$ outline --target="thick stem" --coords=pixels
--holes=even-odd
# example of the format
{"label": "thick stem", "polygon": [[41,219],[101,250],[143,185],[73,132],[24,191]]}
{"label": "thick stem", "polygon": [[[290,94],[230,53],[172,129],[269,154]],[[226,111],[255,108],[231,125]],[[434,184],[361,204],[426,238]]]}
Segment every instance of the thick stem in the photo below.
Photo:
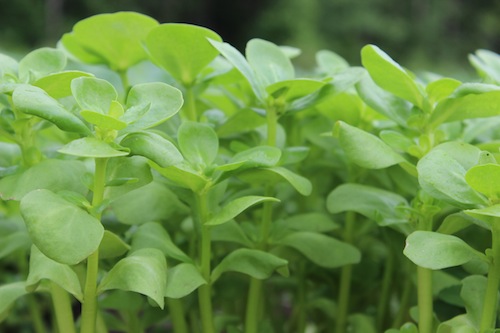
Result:
{"label": "thick stem", "polygon": [[492,244],[491,259],[488,275],[487,285],[485,297],[483,305],[482,315],[480,325],[480,333],[483,333],[491,329],[492,331],[495,327],[497,310],[498,298],[498,291],[500,283],[500,231],[499,220],[494,222],[492,228]]}
{"label": "thick stem", "polygon": [[71,306],[71,301],[68,292],[55,283],[51,281],[51,294],[57,323],[58,331],[66,333],[77,333],[74,325],[74,319]]}
{"label": "thick stem", "polygon": [[213,316],[211,294],[211,280],[210,282],[211,266],[210,262],[211,256],[211,242],[210,227],[205,225],[208,219],[208,210],[206,193],[197,194],[198,211],[200,224],[201,224],[201,239],[199,253],[201,274],[208,284],[201,286],[198,290],[198,294],[201,320],[204,333],[214,333],[215,331],[213,320]]}
{"label": "thick stem", "polygon": [[174,333],[187,333],[189,332],[185,317],[184,308],[182,300],[178,299],[167,298],[168,306],[169,306],[170,314],[174,329]]}
{"label": "thick stem", "polygon": [[263,281],[255,278],[251,278],[247,301],[246,309],[245,326],[245,333],[258,333],[259,324],[260,320],[260,313],[261,295],[262,285]]}
{"label": "thick stem", "polygon": [[[347,265],[342,267],[341,272],[339,286],[338,307],[337,311],[336,332],[339,333],[344,333],[346,329],[349,310],[350,291],[351,285],[353,265]],[[346,243],[353,243],[354,237],[354,229],[355,225],[356,213],[351,211],[346,213],[345,228],[344,226],[343,238]]]}
{"label": "thick stem", "polygon": [[418,323],[419,333],[432,333],[433,323],[433,305],[432,282],[432,270],[418,266],[417,267],[418,295],[419,322]]}
{"label": "thick stem", "polygon": [[186,87],[186,98],[183,110],[186,118],[187,119],[191,121],[198,121],[198,117],[196,105],[196,100],[192,85],[188,87]]}
{"label": "thick stem", "polygon": [[[82,308],[81,333],[94,333],[96,329],[97,299],[96,295],[99,261],[99,254],[97,250],[87,258],[87,271],[84,292],[84,296]],[[94,217],[100,220],[101,216],[100,209],[99,207],[102,203],[104,195],[105,181],[106,167],[108,159],[106,158],[95,158],[95,169],[93,189],[93,196],[92,205]]]}

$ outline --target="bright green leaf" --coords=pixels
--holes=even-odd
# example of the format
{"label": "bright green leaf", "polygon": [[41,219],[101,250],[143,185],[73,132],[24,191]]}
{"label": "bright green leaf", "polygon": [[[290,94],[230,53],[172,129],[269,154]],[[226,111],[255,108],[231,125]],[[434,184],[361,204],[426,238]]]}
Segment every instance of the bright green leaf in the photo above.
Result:
{"label": "bright green leaf", "polygon": [[173,143],[158,134],[151,132],[135,132],[129,134],[123,138],[119,144],[130,149],[132,155],[138,155],[143,156],[151,160],[163,168],[180,163],[183,159],[183,157]]}
{"label": "bright green leaf", "polygon": [[82,110],[88,110],[107,115],[110,109],[111,102],[117,99],[117,91],[111,83],[103,79],[92,77],[82,77],[74,79],[71,83],[71,89],[74,96]]}
{"label": "bright green leaf", "polygon": [[65,131],[80,133],[86,135],[90,135],[90,129],[75,115],[68,111],[60,104],[43,90],[37,87],[28,85],[19,85],[14,91],[12,96],[14,105],[19,111],[42,118],[54,124],[59,128]]}
{"label": "bright green leaf", "polygon": [[47,75],[63,70],[66,65],[66,57],[64,52],[52,48],[44,47],[35,50],[29,53],[19,61],[19,78],[24,83],[31,83]]}
{"label": "bright green leaf", "polygon": [[322,72],[328,75],[333,76],[338,73],[348,68],[349,66],[348,62],[343,58],[336,53],[328,50],[321,50],[316,53],[315,58],[319,68]]}
{"label": "bright green leaf", "polygon": [[370,169],[379,169],[386,168],[393,165],[405,162],[405,159],[400,155],[393,151],[393,149],[386,144],[379,138],[374,135],[357,128],[341,121],[336,123],[334,131],[337,135],[340,143],[346,154],[349,159],[356,164],[362,167]]}
{"label": "bright green leaf", "polygon": [[120,130],[126,127],[127,125],[126,123],[120,120],[106,114],[103,114],[96,112],[88,110],[84,110],[79,113],[87,122],[92,124],[102,129]]}
{"label": "bright green leaf", "polygon": [[275,98],[275,99],[289,103],[291,103],[297,99],[302,98],[313,93],[317,91],[325,85],[325,82],[309,79],[291,79],[274,83],[266,87],[267,93]]}
{"label": "bright green leaf", "polygon": [[81,285],[77,275],[69,266],[55,261],[45,256],[36,246],[32,246],[31,250],[29,272],[26,283],[26,289],[30,291],[35,291],[42,280],[49,280],[55,283],[65,290],[67,291],[80,301],[83,301],[83,294]]}
{"label": "bright green leaf", "polygon": [[132,87],[128,95],[126,104],[127,109],[123,117],[124,121],[128,121],[127,117],[131,109],[148,107],[148,110],[141,116],[129,123],[126,129],[120,132],[120,134],[147,129],[158,125],[164,122],[176,114],[180,109],[183,103],[183,98],[180,90],[167,84],[160,82],[147,83],[137,84]]}
{"label": "bright green leaf", "polygon": [[467,170],[474,166],[478,161],[481,151],[474,146],[459,142],[446,142],[435,147],[418,162],[417,167],[420,186],[432,196],[458,206],[467,208],[477,204],[486,204],[487,200],[480,194],[472,189],[466,182],[465,177]]}
{"label": "bright green leaf", "polygon": [[279,200],[275,198],[270,197],[252,196],[245,196],[233,200],[227,204],[218,212],[211,217],[205,224],[212,226],[219,225],[227,222],[231,220],[248,208],[259,203],[269,201],[279,202]]}
{"label": "bright green leaf", "polygon": [[92,137],[86,137],[72,141],[64,146],[58,150],[61,153],[65,154],[78,156],[82,157],[103,158],[109,157],[126,156],[130,153],[126,151],[121,151],[113,148],[110,144]]}
{"label": "bright green leaf", "polygon": [[336,239],[319,233],[304,231],[298,231],[287,235],[274,241],[275,244],[287,246],[293,248],[303,254],[304,256],[317,265],[327,268],[334,268],[357,263],[361,260],[361,254],[359,250],[350,244],[342,242]]}
{"label": "bright green leaf", "polygon": [[500,165],[496,164],[489,163],[487,164],[477,165],[472,167],[466,172],[465,177],[466,182],[475,190],[485,195],[490,199],[495,200],[499,198],[500,194],[500,188],[497,187],[500,182]]}
{"label": "bright green leaf", "polygon": [[340,185],[333,190],[327,197],[327,207],[330,212],[334,214],[350,211],[353,211],[365,216],[383,226],[400,223],[407,223],[408,221],[404,210],[399,208],[403,208],[410,209],[409,205],[405,198],[395,193],[369,186],[358,184],[349,183]]}
{"label": "bright green leaf", "polygon": [[255,72],[258,80],[262,86],[266,87],[266,88],[272,84],[282,81],[294,79],[295,75],[294,68],[290,60],[277,45],[268,41],[256,38],[249,41],[246,46],[246,51],[245,51],[248,62]]}
{"label": "bright green leaf", "polygon": [[101,242],[99,246],[99,258],[102,259],[113,258],[118,257],[126,253],[131,247],[126,243],[117,235],[111,232],[112,231],[105,230]]}
{"label": "bright green leaf", "polygon": [[166,260],[162,252],[157,249],[151,248],[143,248],[133,252],[128,256],[122,259],[116,264],[113,267],[103,279],[98,287],[98,293],[108,290],[116,289],[135,292],[148,296],[158,304],[162,310],[164,306],[164,301],[167,279],[167,265]]}
{"label": "bright green leaf", "polygon": [[132,237],[132,245],[131,252],[133,252],[143,248],[154,248],[159,250],[166,256],[184,262],[192,262],[191,258],[188,256],[174,244],[166,230],[159,223],[153,222],[148,222],[139,227]]}
{"label": "bright green leaf", "polygon": [[139,13],[131,12],[118,12],[116,13],[95,15],[91,17],[81,20],[74,26],[72,32],[65,34],[61,40],[63,47],[80,60],[86,63],[106,64],[113,70],[120,71],[124,71],[130,67],[147,58],[147,55],[143,48],[142,43],[150,31],[159,24],[157,21],[150,17]]}
{"label": "bright green leaf", "polygon": [[212,128],[205,124],[188,121],[184,121],[180,126],[178,132],[178,144],[184,158],[195,168],[199,168],[203,169],[211,165],[217,156],[219,145],[218,139],[216,133]]}
{"label": "bright green leaf", "polygon": [[275,270],[284,276],[288,276],[288,263],[287,261],[269,253],[253,249],[246,249],[242,248],[234,251],[227,255],[212,271],[211,278],[211,282],[215,282],[222,274],[229,271],[242,273],[261,280],[270,277]]}
{"label": "bright green leaf", "polygon": [[145,45],[153,62],[168,71],[173,77],[184,85],[189,86],[193,84],[197,76],[218,54],[217,50],[212,47],[208,41],[208,38],[217,41],[222,41],[221,37],[216,33],[209,29],[199,26],[189,24],[167,23],[154,28],[148,35],[145,41]]}
{"label": "bright green leaf", "polygon": [[165,296],[169,298],[177,299],[182,298],[190,294],[194,291],[199,287],[207,283],[200,273],[198,269],[193,264],[187,263],[182,263],[168,270],[166,291]]}
{"label": "bright green leaf", "polygon": [[439,101],[450,96],[455,90],[457,88],[460,86],[461,82],[457,80],[449,78],[442,78],[428,84],[426,88],[426,92],[430,101],[434,103]]}
{"label": "bright green leaf", "polygon": [[46,76],[34,82],[33,85],[43,89],[45,91],[52,97],[55,99],[58,99],[72,95],[71,84],[72,80],[81,77],[88,77],[92,76],[92,74],[80,71],[73,70],[71,71],[67,71],[51,74]]}
{"label": "bright green leaf", "polygon": [[363,66],[367,69],[374,81],[381,87],[391,93],[408,101],[422,109],[425,98],[421,88],[416,82],[408,73],[408,72],[392,59],[388,55],[375,45],[367,45],[361,49],[361,57]]}
{"label": "bright green leaf", "polygon": [[80,208],[66,201],[56,194],[50,191],[41,189],[30,192],[21,200],[20,209],[33,243],[49,258],[63,264],[74,265],[85,259],[97,250],[103,236],[104,229],[100,222],[88,213]]}
{"label": "bright green leaf", "polygon": [[475,250],[462,240],[456,236],[427,231],[415,231],[407,237],[404,253],[409,259],[417,265],[425,268],[437,270],[462,265],[474,259],[481,259],[486,260],[486,257],[481,253]]}

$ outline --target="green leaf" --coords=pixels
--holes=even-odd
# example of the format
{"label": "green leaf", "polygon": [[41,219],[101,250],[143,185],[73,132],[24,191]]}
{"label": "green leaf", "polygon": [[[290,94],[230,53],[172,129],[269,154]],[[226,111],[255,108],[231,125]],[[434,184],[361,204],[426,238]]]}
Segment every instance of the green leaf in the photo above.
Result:
{"label": "green leaf", "polygon": [[257,78],[257,76],[253,69],[242,54],[235,48],[229,44],[213,40],[209,40],[212,45],[244,76],[249,83],[254,93],[258,99],[262,102],[264,102],[267,95],[264,90],[265,87],[263,85]]}
{"label": "green leaf", "polygon": [[359,250],[350,244],[342,242],[336,239],[319,233],[304,231],[298,231],[287,235],[274,241],[274,244],[287,246],[293,248],[303,254],[304,256],[317,265],[327,268],[334,268],[357,263],[361,260],[361,254]]}
{"label": "green leaf", "polygon": [[218,152],[219,144],[217,136],[215,132],[212,128],[205,124],[188,121],[184,121],[179,127],[178,132],[178,144],[184,158],[196,169],[204,169],[212,164],[216,157]]}
{"label": "green leaf", "polygon": [[198,269],[193,264],[187,263],[182,263],[168,270],[166,292],[165,297],[176,299],[182,298],[190,294],[202,285],[207,284],[207,283],[200,273]]}
{"label": "green leaf", "polygon": [[301,231],[318,232],[327,232],[335,230],[339,228],[339,224],[335,222],[326,214],[318,212],[312,212],[308,213],[304,213],[295,215],[288,217],[283,221],[283,225],[293,230]]}
{"label": "green leaf", "polygon": [[215,226],[211,229],[211,237],[212,241],[217,242],[217,241],[230,242],[243,245],[243,246],[251,248],[254,244],[250,240],[241,226],[237,222],[233,220],[226,223]]}
{"label": "green leaf", "polygon": [[233,200],[227,204],[218,212],[211,217],[205,224],[212,226],[219,225],[227,222],[231,220],[248,208],[259,203],[268,201],[279,202],[279,200],[275,198],[270,197],[254,196],[245,196]]}
{"label": "green leaf", "polygon": [[279,161],[281,157],[281,150],[275,147],[267,146],[258,146],[243,151],[238,153],[233,156],[228,164],[222,165],[217,167],[218,170],[225,171],[229,171],[236,170],[239,172],[248,169],[260,167],[272,167],[276,165]]}
{"label": "green leaf", "polygon": [[138,108],[140,109],[149,106],[147,111],[137,119],[129,123],[126,129],[122,130],[120,134],[147,129],[158,125],[164,122],[176,114],[180,109],[183,103],[183,98],[180,90],[167,84],[158,82],[137,84],[132,87],[128,95],[126,104],[127,110],[122,118],[126,119],[131,110]]}
{"label": "green leaf", "polygon": [[112,231],[105,230],[101,242],[99,246],[99,259],[105,259],[118,257],[126,253],[131,247],[126,243],[117,235],[111,232]]}
{"label": "green leaf", "polygon": [[151,132],[134,132],[125,136],[120,143],[121,146],[127,147],[131,150],[131,154],[143,156],[151,160],[163,168],[172,165],[179,163],[183,160],[183,157],[173,143],[158,134]]}
{"label": "green leaf", "polygon": [[24,281],[20,282],[16,282],[7,284],[0,286],[0,318],[3,318],[5,314],[16,300],[21,297],[27,294]]}
{"label": "green leaf", "polygon": [[325,74],[333,76],[337,73],[342,71],[348,68],[349,66],[348,62],[343,58],[336,53],[328,50],[321,50],[316,53],[315,58],[319,68]]}
{"label": "green leaf", "polygon": [[462,265],[474,259],[486,260],[485,255],[474,249],[458,237],[452,235],[440,234],[435,232],[425,231],[415,231],[407,237],[404,253],[415,264],[425,268],[437,270]]}
{"label": "green leaf", "polygon": [[288,261],[280,258],[272,254],[258,250],[241,248],[232,252],[222,259],[222,261],[212,270],[211,279],[212,283],[216,281],[222,274],[229,271],[242,273],[250,276],[254,278],[262,280],[270,277],[275,270],[283,276],[288,276]]}
{"label": "green leaf", "polygon": [[111,102],[117,99],[117,94],[116,90],[112,84],[105,80],[93,77],[81,77],[74,79],[71,83],[71,89],[74,97],[82,110],[88,110],[103,114],[104,115],[108,114],[111,106]]}
{"label": "green leaf", "polygon": [[167,186],[157,181],[153,181],[146,185],[128,192],[113,200],[110,205],[118,220],[122,223],[133,225],[139,225],[147,222],[165,220],[177,213],[186,213],[188,209]]}
{"label": "green leaf", "polygon": [[14,252],[20,250],[24,251],[29,249],[31,245],[31,241],[26,231],[22,230],[23,231],[18,231],[2,237],[0,239],[0,259],[5,257]]}
{"label": "green leaf", "polygon": [[263,87],[267,87],[274,83],[293,79],[295,76],[294,68],[290,60],[277,45],[268,41],[255,38],[257,39],[252,39],[247,43],[245,52],[248,62],[255,72],[257,79]]}
{"label": "green leaf", "polygon": [[361,53],[361,58],[363,66],[367,69],[374,81],[381,87],[397,96],[409,101],[413,104],[422,109],[425,97],[420,87],[408,73],[408,72],[392,59],[388,55],[375,45],[367,45],[362,48]]}
{"label": "green leaf", "polygon": [[42,280],[49,280],[55,283],[70,293],[81,302],[83,301],[83,294],[79,279],[76,273],[67,265],[55,261],[45,256],[36,246],[32,246],[31,251],[29,269],[29,274],[26,283],[26,289],[31,292],[37,289]]}
{"label": "green leaf", "polygon": [[68,202],[52,192],[48,190],[41,189],[30,192],[21,200],[20,209],[33,243],[49,258],[63,264],[74,265],[85,259],[98,249],[100,243],[103,237],[104,229],[101,222],[80,208]]}
{"label": "green leaf", "polygon": [[147,58],[147,55],[142,46],[142,43],[150,31],[159,24],[157,21],[150,17],[139,13],[131,12],[118,12],[116,13],[95,15],[91,17],[81,20],[74,26],[72,32],[64,34],[61,40],[63,47],[84,63],[107,64],[112,70],[123,71]]}
{"label": "green leaf", "polygon": [[295,173],[286,168],[282,167],[273,167],[269,168],[262,169],[271,172],[278,175],[284,179],[298,191],[301,195],[307,196],[311,194],[312,190],[312,185],[310,181],[306,178]]}
{"label": "green leaf", "polygon": [[103,158],[122,156],[126,156],[130,153],[126,151],[115,150],[110,144],[92,137],[86,137],[72,141],[64,146],[57,151],[64,154],[79,156],[82,157]]}
{"label": "green leaf", "polygon": [[96,112],[88,110],[84,110],[79,113],[87,122],[92,124],[102,129],[120,130],[126,127],[127,125],[126,123],[120,120],[106,114],[103,114]]}
{"label": "green leaf", "polygon": [[468,119],[487,117],[491,117],[500,115],[500,91],[497,90],[478,94],[472,93],[459,97],[452,97],[444,99],[440,102],[437,105],[429,120],[431,126],[436,127],[443,123]]}
{"label": "green leaf", "polygon": [[446,142],[435,147],[418,162],[417,167],[420,186],[433,197],[450,203],[459,207],[467,208],[479,204],[486,204],[487,200],[480,194],[472,189],[467,183],[465,179],[466,172],[478,162],[481,151],[474,146],[459,142]]}
{"label": "green leaf", "polygon": [[19,61],[19,78],[24,83],[31,83],[47,75],[63,70],[66,65],[66,56],[61,50],[45,47],[34,50]]}
{"label": "green leaf", "polygon": [[145,45],[153,62],[166,70],[179,82],[186,86],[192,85],[195,81],[197,76],[218,54],[217,50],[212,47],[208,41],[208,38],[217,41],[222,41],[221,37],[216,33],[209,29],[191,24],[167,23],[154,28],[148,35],[145,41]]}
{"label": "green leaf", "polygon": [[479,328],[481,319],[485,296],[487,292],[487,278],[483,276],[477,275],[466,276],[462,281],[462,288],[460,292],[460,296],[464,301],[468,319],[469,319],[473,326],[476,330]]}
{"label": "green leaf", "polygon": [[404,158],[395,152],[386,144],[380,139],[374,135],[366,132],[341,121],[336,123],[334,131],[338,137],[340,143],[348,158],[354,163],[362,167],[370,169],[379,169],[386,168],[393,165],[406,162]]}
{"label": "green leaf", "polygon": [[73,70],[71,71],[67,71],[51,74],[43,77],[32,84],[42,89],[48,93],[53,99],[58,99],[72,95],[71,84],[72,80],[81,77],[91,77],[92,74],[80,71]]}
{"label": "green leaf", "polygon": [[485,78],[489,81],[492,81],[497,84],[500,84],[500,58],[498,54],[494,52],[488,50],[480,49],[473,54],[469,55],[469,62],[474,66],[481,77]]}
{"label": "green leaf", "polygon": [[177,185],[192,190],[193,192],[197,192],[203,189],[206,185],[209,179],[205,177],[195,170],[188,165],[184,161],[180,163],[170,167],[162,168],[156,165],[152,165],[159,173]]}
{"label": "green leaf", "polygon": [[139,156],[128,156],[126,157],[114,157],[107,162],[106,175],[106,186],[104,194],[106,198],[112,202],[118,198],[134,190],[142,187],[150,183],[153,179],[150,167],[149,166],[147,160]]}
{"label": "green leaf", "polygon": [[487,164],[477,165],[472,167],[466,172],[465,177],[466,182],[475,190],[485,195],[491,200],[495,200],[499,198],[500,194],[500,190],[497,185],[500,181],[500,165],[496,164],[489,163]]}
{"label": "green leaf", "polygon": [[391,130],[384,130],[379,133],[380,138],[392,148],[396,151],[404,153],[409,151],[409,148],[415,145],[415,143],[413,140],[399,132]]}
{"label": "green leaf", "polygon": [[192,263],[192,259],[176,246],[163,226],[156,222],[148,222],[139,227],[132,237],[132,244],[131,253],[143,248],[154,248],[159,250],[166,256],[184,262]]}
{"label": "green leaf", "polygon": [[356,85],[356,91],[364,102],[374,110],[379,113],[394,121],[398,124],[404,127],[408,127],[407,121],[410,116],[411,112],[409,103],[403,99],[396,96],[384,90],[375,84],[368,74],[363,76]]}
{"label": "green leaf", "polygon": [[500,204],[493,204],[495,205],[488,206],[484,208],[464,210],[464,212],[468,215],[486,223],[486,225],[479,225],[489,230],[490,226],[497,222],[500,217]]}
{"label": "green leaf", "polygon": [[432,104],[450,96],[456,89],[460,86],[461,82],[457,80],[449,78],[442,78],[428,84],[426,88],[426,92],[428,96],[429,100]]}
{"label": "green leaf", "polygon": [[350,211],[356,212],[376,222],[382,226],[387,226],[393,224],[409,222],[402,208],[410,208],[408,203],[405,198],[395,193],[369,186],[359,184],[347,183],[337,187],[327,196],[327,207],[329,211],[334,214]]}
{"label": "green leaf", "polygon": [[90,129],[75,115],[68,111],[60,104],[43,90],[37,87],[28,85],[18,85],[14,91],[12,97],[14,105],[19,111],[42,118],[54,124],[59,128],[65,131],[78,133],[86,135],[90,135]]}
{"label": "green leaf", "polygon": [[309,79],[291,79],[274,83],[266,87],[268,94],[279,100],[287,103],[291,103],[297,99],[302,98],[315,92],[322,88],[326,84],[325,82]]}
{"label": "green leaf", "polygon": [[164,301],[167,279],[167,264],[164,255],[158,249],[150,248],[143,248],[133,252],[127,257],[122,259],[111,269],[98,286],[98,293],[108,290],[116,289],[135,292],[148,296],[158,304],[162,310],[164,306]]}
{"label": "green leaf", "polygon": [[32,191],[38,189],[47,189],[56,192],[64,190],[85,194],[88,190],[82,180],[87,171],[85,166],[82,162],[78,161],[47,159],[22,172],[4,178],[0,180],[0,195],[3,200],[21,200],[23,196]]}
{"label": "green leaf", "polygon": [[0,79],[4,77],[5,76],[17,77],[19,64],[18,63],[15,59],[5,54],[0,53]]}

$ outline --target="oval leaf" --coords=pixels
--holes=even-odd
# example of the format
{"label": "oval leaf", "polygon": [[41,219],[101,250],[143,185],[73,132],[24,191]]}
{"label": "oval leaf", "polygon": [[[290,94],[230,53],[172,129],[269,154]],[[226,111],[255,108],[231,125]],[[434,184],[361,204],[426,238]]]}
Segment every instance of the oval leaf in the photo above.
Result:
{"label": "oval leaf", "polygon": [[173,143],[158,134],[150,132],[135,132],[125,136],[120,143],[121,146],[127,147],[131,150],[131,154],[143,156],[151,160],[163,168],[179,163],[184,159]]}
{"label": "oval leaf", "polygon": [[109,112],[111,106],[111,102],[117,99],[117,94],[116,90],[112,84],[106,80],[93,77],[81,77],[73,80],[71,83],[71,87],[72,93],[82,110],[88,110],[105,115]]}
{"label": "oval leaf", "polygon": [[105,230],[100,244],[98,249],[99,251],[99,259],[105,259],[118,257],[126,253],[131,247],[126,243],[117,235],[107,230]]}
{"label": "oval leaf", "polygon": [[133,252],[127,257],[119,261],[108,273],[101,282],[98,288],[98,293],[102,292],[106,290],[117,289],[136,292],[147,296],[154,300],[163,310],[167,276],[167,265],[164,255],[159,250],[152,248],[144,248]]}
{"label": "oval leaf", "polygon": [[322,267],[329,268],[334,268],[357,263],[361,260],[361,254],[359,250],[353,246],[328,236],[318,233],[303,231],[292,233],[275,241],[275,244],[291,247],[298,251],[314,263]]}
{"label": "oval leaf", "polygon": [[184,121],[180,126],[178,132],[178,139],[179,147],[185,159],[196,169],[203,169],[211,165],[217,156],[219,144],[217,136],[215,132],[212,128],[205,124],[188,121]]}
{"label": "oval leaf", "polygon": [[243,273],[257,279],[267,279],[276,270],[281,274],[288,277],[288,263],[287,261],[269,253],[253,249],[237,249],[225,257],[213,270],[211,276],[211,283],[215,282],[224,272],[228,272],[230,271]]}
{"label": "oval leaf", "polygon": [[101,158],[123,156],[129,155],[129,152],[124,151],[120,151],[113,148],[107,143],[92,137],[86,137],[72,141],[64,146],[57,151],[64,154],[79,156],[84,157]]}
{"label": "oval leaf", "polygon": [[465,179],[468,184],[474,189],[479,192],[484,194],[490,199],[495,200],[499,198],[500,194],[500,190],[498,187],[500,180],[500,165],[496,164],[488,163],[489,164],[477,165],[469,169],[465,175]]}
{"label": "oval leaf", "polygon": [[91,133],[90,129],[85,125],[83,121],[75,115],[68,111],[54,99],[48,95],[45,91],[38,87],[26,85],[19,85],[14,91],[12,97],[14,105],[19,111],[42,118],[54,124],[63,131],[74,132],[86,135]]}
{"label": "oval leaf", "polygon": [[231,220],[248,208],[259,203],[269,201],[279,202],[280,200],[271,197],[253,196],[245,196],[233,200],[226,205],[218,212],[211,217],[205,224],[213,226],[222,224],[227,222]]}
{"label": "oval leaf", "polygon": [[35,50],[27,54],[19,63],[19,78],[23,83],[33,82],[49,74],[61,71],[66,65],[66,55],[60,50],[47,47],[43,47]]}
{"label": "oval leaf", "polygon": [[154,28],[148,35],[145,41],[145,45],[153,61],[158,65],[170,73],[174,78],[185,86],[189,86],[193,84],[197,76],[218,54],[217,50],[212,47],[208,41],[208,38],[218,41],[222,40],[218,34],[206,28],[194,25],[174,23],[167,23]]}
{"label": "oval leaf", "polygon": [[425,268],[437,270],[462,265],[474,259],[478,259],[487,260],[484,255],[471,247],[461,239],[455,236],[426,231],[416,231],[409,235],[406,240],[406,245],[403,253],[415,264]]}
{"label": "oval leaf", "polygon": [[33,242],[40,250],[44,254],[49,258],[63,264],[74,265],[85,259],[98,249],[100,243],[104,233],[104,229],[101,222],[80,208],[68,202],[54,193],[48,190],[41,189],[33,191],[24,196],[20,205],[21,213],[27,226],[28,231]]}
{"label": "oval leaf", "polygon": [[182,298],[190,294],[199,287],[207,283],[200,273],[198,269],[193,264],[187,263],[182,263],[168,270],[166,291],[165,296],[171,298],[177,299]]}

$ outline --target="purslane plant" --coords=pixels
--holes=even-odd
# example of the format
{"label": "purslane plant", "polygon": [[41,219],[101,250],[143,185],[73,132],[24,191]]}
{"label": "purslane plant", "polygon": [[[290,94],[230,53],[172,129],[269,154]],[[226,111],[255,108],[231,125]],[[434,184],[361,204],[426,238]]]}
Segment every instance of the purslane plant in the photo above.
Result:
{"label": "purslane plant", "polygon": [[[53,48],[39,48],[19,60],[0,54],[0,249],[0,324],[14,330],[26,325],[18,316],[28,307],[35,331],[84,332],[247,332],[355,332],[490,332],[495,331],[499,275],[497,191],[499,90],[498,55],[481,49],[469,58],[485,83],[464,83],[452,78],[421,79],[403,68],[377,47],[370,44],[361,50],[363,67],[352,67],[332,51],[317,53],[317,71],[298,79],[292,60],[299,51],[256,38],[249,41],[243,55],[210,29],[187,24],[164,24],[139,13],[122,12],[98,15],[82,20]],[[413,269],[409,260],[417,265],[415,303],[412,297]]]}

